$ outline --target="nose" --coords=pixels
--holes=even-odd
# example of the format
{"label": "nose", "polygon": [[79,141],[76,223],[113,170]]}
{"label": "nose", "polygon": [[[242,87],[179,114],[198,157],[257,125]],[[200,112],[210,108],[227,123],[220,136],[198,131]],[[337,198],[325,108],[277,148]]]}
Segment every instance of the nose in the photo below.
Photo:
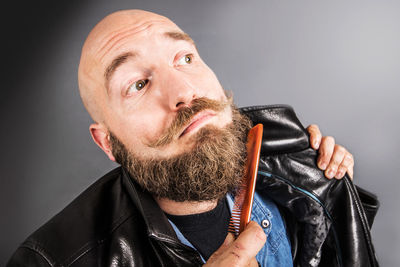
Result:
{"label": "nose", "polygon": [[163,103],[167,105],[170,110],[175,111],[179,109],[184,106],[189,106],[192,100],[197,97],[197,90],[190,77],[186,74],[181,71],[174,69],[163,72],[162,82],[160,85],[160,89],[162,92],[163,99]]}

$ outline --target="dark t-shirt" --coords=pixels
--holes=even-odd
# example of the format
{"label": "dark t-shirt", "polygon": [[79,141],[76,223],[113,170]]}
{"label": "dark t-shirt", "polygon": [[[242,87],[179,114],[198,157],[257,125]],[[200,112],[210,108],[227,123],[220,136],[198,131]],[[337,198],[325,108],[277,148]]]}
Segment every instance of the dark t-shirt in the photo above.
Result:
{"label": "dark t-shirt", "polygon": [[230,216],[230,210],[226,198],[221,199],[213,210],[198,214],[179,216],[166,214],[169,219],[174,223],[189,242],[198,250],[205,260],[208,260],[212,253],[220,247],[226,238]]}

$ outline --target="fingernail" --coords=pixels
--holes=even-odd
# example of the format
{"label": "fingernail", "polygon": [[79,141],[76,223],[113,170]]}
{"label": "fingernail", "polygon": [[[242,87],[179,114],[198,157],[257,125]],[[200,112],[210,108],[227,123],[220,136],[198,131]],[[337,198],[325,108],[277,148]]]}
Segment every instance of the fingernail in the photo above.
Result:
{"label": "fingernail", "polygon": [[325,170],[327,166],[327,164],[322,162],[319,163],[320,169]]}
{"label": "fingernail", "polygon": [[328,169],[328,174],[329,178],[332,178],[334,176],[335,172],[335,170],[334,169],[330,169],[329,171]]}
{"label": "fingernail", "polygon": [[263,241],[264,243],[266,240],[266,235],[263,230],[262,231],[261,229],[256,232],[256,237]]}
{"label": "fingernail", "polygon": [[316,148],[318,147],[318,142],[316,139],[313,143],[313,147]]}
{"label": "fingernail", "polygon": [[341,178],[344,176],[344,172],[341,170],[340,169],[337,173],[336,177]]}

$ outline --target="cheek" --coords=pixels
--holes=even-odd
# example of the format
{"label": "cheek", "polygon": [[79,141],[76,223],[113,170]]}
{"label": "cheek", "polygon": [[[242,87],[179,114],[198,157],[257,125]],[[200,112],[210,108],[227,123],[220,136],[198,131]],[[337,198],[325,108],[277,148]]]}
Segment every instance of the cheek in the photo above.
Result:
{"label": "cheek", "polygon": [[126,120],[120,127],[124,137],[131,146],[145,146],[149,143],[155,140],[165,129],[166,125],[164,125],[166,118],[162,116],[161,112],[154,111],[150,113],[151,111],[143,113],[147,115],[134,115]]}
{"label": "cheek", "polygon": [[137,145],[141,143],[145,144],[149,143],[149,140],[153,140],[162,131],[164,122],[166,119],[165,114],[156,106],[154,102],[145,98],[140,101],[139,103],[133,104],[127,100],[116,103],[112,103],[114,108],[111,107],[108,118],[108,124],[111,130],[127,145]]}

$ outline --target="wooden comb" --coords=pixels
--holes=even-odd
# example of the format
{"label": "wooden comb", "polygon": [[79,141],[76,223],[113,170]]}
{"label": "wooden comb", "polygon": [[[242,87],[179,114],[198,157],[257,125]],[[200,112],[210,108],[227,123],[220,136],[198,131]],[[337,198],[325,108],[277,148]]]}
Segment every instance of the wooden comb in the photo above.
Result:
{"label": "wooden comb", "polygon": [[239,188],[235,197],[232,213],[228,229],[228,232],[238,235],[242,232],[249,222],[250,220],[253,202],[256,180],[261,147],[263,130],[263,124],[257,124],[248,133],[246,146],[247,150],[247,157],[244,175],[241,186]]}

